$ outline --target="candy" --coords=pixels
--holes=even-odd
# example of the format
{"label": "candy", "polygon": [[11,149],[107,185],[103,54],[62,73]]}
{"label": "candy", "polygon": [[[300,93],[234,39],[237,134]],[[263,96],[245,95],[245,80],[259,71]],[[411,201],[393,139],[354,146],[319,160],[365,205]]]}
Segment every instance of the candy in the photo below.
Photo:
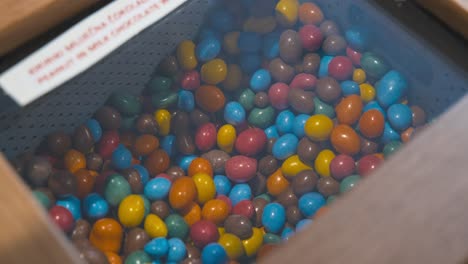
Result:
{"label": "candy", "polygon": [[187,254],[186,249],[186,247],[184,243],[181,239],[177,238],[172,238],[168,240],[168,242],[169,248],[167,256],[167,261],[170,262],[178,262],[185,258],[186,254]]}
{"label": "candy", "polygon": [[355,169],[355,164],[354,160],[351,156],[343,154],[341,154],[334,157],[330,164],[330,168],[331,176],[335,179],[339,181],[348,176],[354,173]]}
{"label": "candy", "polygon": [[240,133],[237,138],[235,143],[235,147],[236,151],[242,155],[249,156],[254,156],[261,152],[264,149],[267,139],[265,132],[263,130],[256,128],[248,128]]}
{"label": "candy", "polygon": [[387,111],[387,117],[389,122],[392,127],[393,128],[400,131],[407,129],[412,123],[412,111],[407,105],[403,104],[394,104],[389,107]]}
{"label": "candy", "polygon": [[63,231],[67,233],[71,231],[72,231],[74,224],[74,220],[72,214],[69,210],[64,207],[56,205],[49,209],[49,216],[56,225]]}
{"label": "candy", "polygon": [[317,51],[321,46],[323,39],[323,35],[319,28],[314,25],[306,25],[302,27],[301,27],[299,31],[299,35],[301,42],[303,48],[308,51]]}
{"label": "candy", "polygon": [[178,214],[171,214],[165,218],[164,222],[167,228],[168,232],[168,237],[176,238],[181,239],[185,239],[188,235],[189,231],[189,227],[183,217]]}
{"label": "candy", "polygon": [[293,178],[292,183],[292,188],[295,194],[299,196],[312,191],[316,186],[318,180],[318,176],[316,174],[312,169],[307,169],[309,170],[304,170],[300,172]]}
{"label": "candy", "polygon": [[144,228],[145,230],[151,238],[162,237],[166,237],[168,232],[166,225],[162,219],[158,216],[154,214],[148,214],[145,219],[144,222]]}
{"label": "candy", "polygon": [[195,143],[197,147],[200,151],[207,151],[211,149],[215,146],[216,142],[217,133],[215,125],[212,123],[207,123],[198,127],[198,128],[195,134]]}
{"label": "candy", "polygon": [[292,89],[289,91],[288,98],[288,102],[289,104],[296,112],[306,114],[310,114],[314,111],[315,107],[313,99],[314,98],[314,94],[312,92],[306,91],[299,89]]}
{"label": "candy", "polygon": [[326,197],[333,195],[338,194],[339,190],[339,185],[340,183],[331,177],[322,177],[318,180],[317,185],[317,189],[319,193]]}
{"label": "candy", "polygon": [[239,202],[232,208],[232,214],[235,215],[239,215],[247,217],[249,219],[251,219],[253,217],[254,213],[254,209],[253,204],[251,200],[243,200]]}
{"label": "candy", "polygon": [[225,80],[225,79],[227,75],[227,66],[225,62],[223,60],[219,59],[214,59],[209,61],[202,65],[200,72],[201,72],[201,80],[208,84],[215,85]]}
{"label": "candy", "polygon": [[282,170],[278,169],[278,170],[269,176],[266,183],[267,189],[269,194],[276,196],[278,195],[282,192],[289,186],[289,182],[288,181],[284,176],[282,172]]}
{"label": "candy", "polygon": [[275,116],[274,117],[275,112],[273,108],[270,106],[263,108],[253,108],[248,117],[248,122],[252,124],[254,126],[261,128],[265,128],[270,125],[273,121]]}
{"label": "candy", "polygon": [[123,199],[119,205],[118,212],[119,221],[123,226],[128,227],[135,227],[139,225],[143,220],[145,211],[143,198],[139,195],[129,195]]}
{"label": "candy", "polygon": [[218,199],[212,199],[205,203],[202,209],[202,219],[210,221],[218,225],[224,222],[224,221],[227,217],[229,213],[229,209],[228,205],[225,201]]}
{"label": "candy", "polygon": [[52,133],[47,136],[47,146],[50,152],[55,155],[57,156],[61,156],[65,154],[71,147],[72,143],[71,138],[70,136],[61,131],[57,131]]}
{"label": "candy", "polygon": [[322,114],[327,116],[330,118],[334,118],[336,115],[335,110],[332,105],[327,104],[316,97],[313,98],[315,108],[314,111],[315,114]]}
{"label": "candy", "polygon": [[392,141],[388,143],[384,146],[383,153],[385,158],[389,157],[389,156],[394,154],[394,152],[395,152],[401,147],[402,143],[398,141]]}
{"label": "candy", "polygon": [[411,106],[412,114],[412,125],[413,127],[417,127],[422,125],[426,123],[426,114],[422,108],[418,106]]}
{"label": "candy", "polygon": [[255,92],[257,92],[265,90],[269,87],[271,81],[271,77],[270,73],[266,70],[264,69],[260,69],[253,73],[251,78],[250,81],[250,88]]}
{"label": "candy", "polygon": [[213,175],[213,171],[212,167],[210,163],[207,159],[199,157],[192,160],[188,168],[188,176],[192,177],[193,176],[198,173],[205,173],[211,176]]}
{"label": "candy", "polygon": [[205,220],[200,220],[192,225],[190,229],[190,238],[197,247],[202,248],[209,244],[210,243],[218,241],[220,235],[218,231],[217,227],[213,222]]}
{"label": "candy", "polygon": [[245,122],[246,117],[246,113],[243,107],[240,103],[236,102],[230,102],[226,104],[224,111],[224,119],[230,124],[235,125],[239,125]]}
{"label": "candy", "polygon": [[229,198],[232,203],[232,205],[236,205],[240,202],[244,200],[250,200],[252,196],[252,192],[250,186],[247,184],[238,184],[234,185],[229,194]]}
{"label": "candy", "polygon": [[108,251],[118,253],[120,249],[123,236],[123,232],[122,228],[118,222],[113,219],[109,218],[102,218],[95,222],[90,233],[89,240],[91,244],[99,249],[104,252]]}
{"label": "candy", "polygon": [[369,102],[375,99],[376,93],[375,88],[371,85],[367,83],[364,83],[359,85],[360,92],[361,98],[364,102]]}
{"label": "candy", "polygon": [[366,74],[364,70],[359,68],[358,68],[354,70],[353,73],[352,77],[353,81],[359,84],[363,84],[366,80]]}
{"label": "candy", "polygon": [[318,54],[314,53],[308,53],[303,57],[302,66],[304,73],[311,74],[315,74],[317,71],[319,67],[321,58],[320,57]]}
{"label": "candy", "polygon": [[208,37],[204,39],[196,46],[196,47],[195,51],[197,59],[200,61],[205,62],[215,58],[217,56],[221,49],[221,44],[219,40],[215,37]]}
{"label": "candy", "polygon": [[229,258],[234,260],[244,255],[244,249],[242,243],[242,241],[237,236],[230,234],[224,234],[219,238],[218,242],[224,249]]}
{"label": "candy", "polygon": [[227,177],[231,180],[237,183],[247,182],[254,177],[257,170],[257,160],[252,158],[247,157],[242,155],[238,155],[233,157],[226,161],[225,169]]}
{"label": "candy", "polygon": [[254,104],[256,107],[263,108],[268,106],[269,104],[268,94],[266,92],[262,91],[258,92],[257,93],[255,96],[255,99]]}
{"label": "candy", "polygon": [[332,61],[334,57],[332,56],[323,56],[320,61],[319,66],[318,73],[318,77],[320,77],[320,78],[328,76],[328,70],[330,62]]}
{"label": "candy", "polygon": [[318,209],[325,205],[325,198],[319,193],[315,192],[311,192],[305,194],[299,199],[298,204],[299,209],[304,216],[308,217],[312,216],[316,213]]}
{"label": "candy", "polygon": [[224,263],[228,260],[228,256],[225,250],[220,244],[216,243],[211,243],[204,247],[202,252],[201,257],[203,263],[212,264],[222,264]]}
{"label": "candy", "polygon": [[224,95],[220,89],[215,86],[207,85],[203,85],[196,90],[195,97],[196,102],[199,107],[204,110],[211,113],[215,112],[223,108],[225,103],[225,99]]}
{"label": "candy", "polygon": [[302,162],[298,155],[292,155],[284,161],[281,167],[281,169],[284,175],[285,176],[289,178],[293,177],[299,173],[304,170],[310,169],[312,168]]}
{"label": "candy", "polygon": [[324,16],[321,10],[316,4],[309,2],[305,2],[300,5],[299,10],[299,20],[304,24],[313,24],[317,25],[324,20]]}
{"label": "candy", "polygon": [[72,139],[73,141],[73,147],[77,150],[83,153],[88,153],[91,149],[93,147],[94,141],[93,137],[91,133],[91,132],[86,125],[80,125],[79,127],[75,129]]}
{"label": "candy", "polygon": [[168,179],[161,177],[157,177],[152,179],[145,185],[144,190],[144,194],[150,201],[161,200],[167,197],[168,194],[171,188],[171,183]]}
{"label": "candy", "polygon": [[330,166],[329,166],[335,155],[332,150],[327,149],[325,149],[321,151],[320,152],[317,156],[314,163],[316,172],[323,177],[330,176]]}
{"label": "candy", "polygon": [[286,212],[284,208],[281,204],[277,203],[271,203],[267,205],[266,205],[263,211],[262,218],[262,223],[265,228],[268,232],[277,233],[282,229],[285,223],[286,219]]}
{"label": "candy", "polygon": [[[134,251],[142,249],[144,249],[145,245],[149,242],[150,238],[148,235],[142,228],[137,227],[131,229],[127,232],[124,240],[123,251],[124,254],[127,255]],[[145,252],[149,253],[145,249]],[[165,240],[164,238],[161,239]]]}
{"label": "candy", "polygon": [[195,45],[192,41],[186,40],[180,43],[177,48],[176,55],[177,53],[177,59],[178,63],[182,69],[188,71],[188,70],[192,70],[197,66],[198,62],[195,53]]}
{"label": "candy", "polygon": [[196,186],[192,178],[186,177],[182,177],[173,182],[173,183],[169,193],[169,202],[172,207],[176,209],[180,209],[186,207],[190,202],[194,201],[197,195],[197,191]]}
{"label": "candy", "polygon": [[195,223],[201,219],[201,209],[199,205],[195,202],[192,202],[192,203],[182,210],[181,213],[183,216],[184,221],[185,221],[188,226],[192,226]]}
{"label": "candy", "polygon": [[290,90],[289,86],[284,83],[279,82],[274,84],[269,88],[268,93],[269,100],[272,105],[275,109],[282,110],[288,107],[288,98],[289,90]]}
{"label": "candy", "polygon": [[178,98],[177,107],[181,109],[182,110],[187,111],[189,112],[193,110],[195,106],[195,101],[193,93],[189,91],[184,90],[180,90],[178,93]]}
{"label": "candy", "polygon": [[272,153],[274,157],[278,159],[283,160],[294,154],[297,148],[298,143],[298,139],[294,134],[288,133],[279,138],[275,143],[273,146]]}
{"label": "candy", "polygon": [[362,109],[363,109],[363,105],[360,97],[356,95],[351,95],[346,97],[337,105],[335,109],[337,118],[339,123],[342,124],[352,125],[358,121],[361,115]]}
{"label": "candy", "polygon": [[376,79],[380,79],[382,76],[388,72],[389,68],[385,60],[377,55],[371,52],[365,52],[362,56],[361,61],[360,63],[362,67],[369,76]]}
{"label": "candy", "polygon": [[378,83],[377,88],[377,99],[379,103],[382,107],[386,108],[395,103],[399,101],[404,94],[408,88],[408,83],[404,76],[400,73],[396,71],[392,70],[385,74],[382,78]]}
{"label": "candy", "polygon": [[192,178],[195,184],[197,191],[197,202],[201,204],[203,204],[214,197],[216,193],[216,189],[212,176],[209,175],[205,173],[198,173],[194,175],[193,174]]}
{"label": "candy", "polygon": [[271,74],[271,75],[275,81],[280,82],[288,83],[293,79],[295,71],[293,67],[292,67],[286,63],[280,58],[276,58],[270,61],[269,68],[268,68]]}
{"label": "candy", "polygon": [[307,138],[305,137],[300,140],[298,145],[297,152],[298,155],[300,160],[306,164],[311,165],[313,164],[313,162],[318,154],[320,152],[321,148],[317,143],[313,142]]}
{"label": "candy", "polygon": [[225,169],[225,165],[226,161],[230,158],[230,155],[224,151],[215,149],[212,150],[202,155],[201,157],[209,161],[210,164],[214,173],[224,173]]}
{"label": "candy", "polygon": [[96,112],[94,116],[96,120],[97,120],[104,130],[115,130],[119,128],[121,123],[121,116],[119,112],[114,108],[109,106],[104,106],[99,109]]}
{"label": "candy", "polygon": [[[345,39],[341,36],[337,34],[329,34],[324,40],[322,45],[322,49],[326,55],[336,55],[343,54],[345,51],[347,44]],[[322,32],[325,33],[325,32],[322,28]],[[323,24],[324,23],[322,23],[321,28]]]}
{"label": "candy", "polygon": [[359,153],[360,149],[360,139],[357,133],[350,126],[341,124],[334,127],[331,133],[330,138],[332,144],[336,151],[342,154],[353,155]]}
{"label": "candy", "polygon": [[349,191],[355,187],[360,180],[360,176],[358,175],[352,175],[343,179],[340,184],[340,193],[345,193]]}
{"label": "candy", "polygon": [[318,97],[323,101],[327,103],[329,103],[333,102],[339,98],[341,94],[341,88],[339,84],[335,79],[328,77],[322,77],[324,78],[320,78],[317,82],[316,92]]}
{"label": "candy", "polygon": [[190,90],[194,90],[198,88],[200,85],[200,74],[196,71],[195,70],[191,71],[185,72],[181,80],[181,85],[182,89]]}
{"label": "candy", "polygon": [[306,121],[304,129],[305,133],[311,140],[318,141],[323,141],[328,139],[332,131],[334,124],[333,126],[333,122],[328,116],[321,114],[317,114],[319,115],[314,115],[312,116]]}
{"label": "candy", "polygon": [[240,53],[240,48],[239,50],[238,44],[240,33],[239,31],[233,31],[228,33],[227,32],[224,36],[223,43],[223,48],[228,54],[233,55]]}
{"label": "candy", "polygon": [[358,161],[357,170],[358,174],[364,177],[372,173],[382,162],[383,161],[374,155],[367,155],[363,157]]}
{"label": "candy", "polygon": [[131,188],[128,182],[124,177],[118,174],[113,174],[107,178],[105,186],[104,195],[105,198],[108,203],[113,206],[117,206],[124,198],[131,194]]}
{"label": "candy", "polygon": [[229,153],[232,152],[236,139],[236,130],[232,125],[228,124],[226,124],[219,128],[218,132],[217,133],[217,146],[222,150]]}
{"label": "candy", "polygon": [[168,252],[169,248],[169,244],[166,238],[159,237],[161,238],[156,238],[147,243],[144,247],[144,251],[153,258],[161,258],[165,256]]}

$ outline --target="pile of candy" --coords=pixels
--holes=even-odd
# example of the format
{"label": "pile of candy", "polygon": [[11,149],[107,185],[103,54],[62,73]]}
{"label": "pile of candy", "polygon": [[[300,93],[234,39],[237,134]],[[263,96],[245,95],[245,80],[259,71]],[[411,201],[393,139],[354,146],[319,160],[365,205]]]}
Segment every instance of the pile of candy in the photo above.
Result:
{"label": "pile of candy", "polygon": [[271,250],[326,212],[327,205],[339,195],[351,190],[362,177],[366,177],[426,123],[425,112],[418,106],[408,106],[406,99],[408,84],[403,75],[393,69],[378,55],[365,51],[369,45],[365,33],[354,26],[342,33],[334,22],[325,19],[320,8],[312,2],[301,3],[296,0],[259,0],[254,1],[227,1],[209,13],[196,41],[186,40],[179,44],[174,55],[163,60],[141,96],[122,93],[112,95],[106,105],[100,108],[91,119],[76,128],[72,136],[59,131],[50,134],[34,154],[24,154],[14,162],[18,170],[32,187],[35,196],[48,211],[51,218],[71,239],[83,258],[90,263],[227,263],[248,262],[263,257]]}

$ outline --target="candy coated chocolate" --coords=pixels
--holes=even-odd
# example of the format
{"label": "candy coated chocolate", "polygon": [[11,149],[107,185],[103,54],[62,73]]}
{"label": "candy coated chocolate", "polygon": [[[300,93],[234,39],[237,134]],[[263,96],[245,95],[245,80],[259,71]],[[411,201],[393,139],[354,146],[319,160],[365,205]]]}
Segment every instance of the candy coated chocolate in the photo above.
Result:
{"label": "candy coated chocolate", "polygon": [[95,118],[101,125],[104,130],[115,130],[119,128],[121,124],[121,116],[119,112],[114,108],[109,106],[104,106],[97,110],[95,114]]}
{"label": "candy coated chocolate", "polygon": [[331,103],[338,99],[341,95],[341,88],[339,83],[334,79],[330,77],[322,77],[324,78],[320,78],[317,82],[316,91],[317,96],[323,101],[329,103]]}
{"label": "candy coated chocolate", "polygon": [[48,150],[53,154],[57,156],[61,156],[65,154],[71,147],[72,144],[71,137],[64,132],[62,131],[57,131],[52,133],[47,136],[47,142]]}

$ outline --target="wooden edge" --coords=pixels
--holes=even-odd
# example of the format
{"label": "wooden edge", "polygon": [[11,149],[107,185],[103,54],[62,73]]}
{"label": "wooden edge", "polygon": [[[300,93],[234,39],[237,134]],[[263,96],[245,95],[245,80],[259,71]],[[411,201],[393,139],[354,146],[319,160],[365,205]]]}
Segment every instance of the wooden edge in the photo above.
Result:
{"label": "wooden edge", "polygon": [[468,124],[466,114],[468,110],[468,96],[463,99],[418,136],[388,161],[369,178],[362,181],[358,187],[332,204],[328,213],[313,222],[310,227],[292,238],[285,246],[280,248],[264,259],[261,263],[393,263],[462,263],[468,255],[468,206],[468,161],[466,152],[468,148]]}
{"label": "wooden edge", "polygon": [[0,237],[0,263],[69,263],[73,264],[83,263],[78,259],[78,254],[59,229],[55,227],[48,217],[47,213],[34,198],[28,187],[21,180],[21,179],[11,167],[2,154],[0,154],[0,207],[1,225],[0,229],[2,234]]}
{"label": "wooden edge", "polygon": [[29,40],[43,33],[67,19],[72,17],[90,6],[100,1],[98,0],[49,0],[45,1],[29,0],[3,0],[0,6],[0,56],[5,54],[10,51]]}
{"label": "wooden edge", "polygon": [[431,12],[455,30],[463,35],[468,40],[468,0],[416,0],[419,4]]}

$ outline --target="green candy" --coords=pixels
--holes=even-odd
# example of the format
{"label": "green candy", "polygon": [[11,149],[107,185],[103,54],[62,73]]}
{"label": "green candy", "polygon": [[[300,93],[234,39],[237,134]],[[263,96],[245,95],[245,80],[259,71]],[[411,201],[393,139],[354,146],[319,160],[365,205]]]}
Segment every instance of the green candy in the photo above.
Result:
{"label": "green candy", "polygon": [[132,95],[124,93],[114,93],[110,98],[109,100],[110,104],[116,108],[119,112],[125,116],[134,116],[138,114],[142,111],[142,106],[141,102],[137,96]]}
{"label": "green candy", "polygon": [[386,158],[390,156],[396,152],[402,145],[403,144],[399,141],[391,141],[385,145],[383,151],[384,157]]}
{"label": "green candy", "polygon": [[254,198],[260,198],[266,200],[267,202],[271,202],[272,199],[271,198],[268,194],[264,193],[264,194],[259,195]]}
{"label": "green candy", "polygon": [[275,111],[273,107],[269,106],[265,108],[254,108],[250,113],[248,118],[248,122],[252,125],[261,128],[266,128],[272,124],[274,120],[275,116]]}
{"label": "green candy", "polygon": [[40,191],[33,191],[33,194],[38,202],[45,208],[48,209],[51,207],[51,202],[48,196],[42,192]]}
{"label": "green candy", "polygon": [[328,205],[332,204],[337,198],[337,197],[336,195],[332,195],[328,197],[326,203]]}
{"label": "green candy", "polygon": [[148,90],[150,93],[151,94],[163,93],[167,92],[171,89],[172,83],[172,79],[167,77],[159,76],[157,76],[150,80],[151,81],[147,84]]}
{"label": "green candy", "polygon": [[383,75],[389,71],[389,67],[383,58],[382,58],[371,52],[367,52],[362,55],[361,62],[361,66],[365,71],[367,75],[376,79],[380,79]]}
{"label": "green candy", "polygon": [[264,244],[279,244],[281,241],[281,237],[278,236],[278,235],[270,233],[265,233],[263,237]]}
{"label": "green candy", "polygon": [[140,250],[132,252],[130,255],[129,254],[126,258],[124,263],[127,264],[143,264],[152,263],[152,259],[151,258],[148,254],[141,250]]}
{"label": "green candy", "polygon": [[159,108],[168,108],[168,107],[177,103],[178,99],[178,94],[175,92],[171,92],[167,91],[162,93],[154,94],[152,96],[152,103],[154,107]]}
{"label": "green candy", "polygon": [[123,117],[121,122],[121,126],[120,128],[125,131],[131,130],[134,129],[135,125],[135,120],[136,120],[138,116],[133,116],[129,117]]}
{"label": "green candy", "polygon": [[345,178],[344,178],[340,184],[340,193],[344,193],[347,192],[355,187],[360,180],[360,176],[358,175],[351,175]]}
{"label": "green candy", "polygon": [[240,94],[238,102],[241,104],[246,111],[249,111],[254,107],[255,103],[255,94],[252,90],[248,89],[246,89]]}
{"label": "green candy", "polygon": [[106,181],[106,183],[104,192],[104,196],[105,198],[111,206],[118,206],[121,200],[125,198],[127,196],[131,194],[131,189],[130,185],[126,179],[122,176],[118,174],[112,174]]}
{"label": "green candy", "polygon": [[189,226],[181,216],[177,214],[172,214],[165,218],[165,223],[167,227],[168,231],[168,237],[171,238],[178,238],[184,240],[188,234],[189,230]]}
{"label": "green candy", "polygon": [[144,213],[144,217],[146,217],[150,212],[151,203],[150,202],[144,195],[140,195],[141,199],[142,198],[144,202],[144,208],[145,212]]}
{"label": "green candy", "polygon": [[332,119],[335,118],[335,112],[334,107],[330,106],[332,105],[327,104],[319,99],[318,97],[314,97],[314,99],[313,99],[315,107],[314,114],[323,114],[327,116]]}

